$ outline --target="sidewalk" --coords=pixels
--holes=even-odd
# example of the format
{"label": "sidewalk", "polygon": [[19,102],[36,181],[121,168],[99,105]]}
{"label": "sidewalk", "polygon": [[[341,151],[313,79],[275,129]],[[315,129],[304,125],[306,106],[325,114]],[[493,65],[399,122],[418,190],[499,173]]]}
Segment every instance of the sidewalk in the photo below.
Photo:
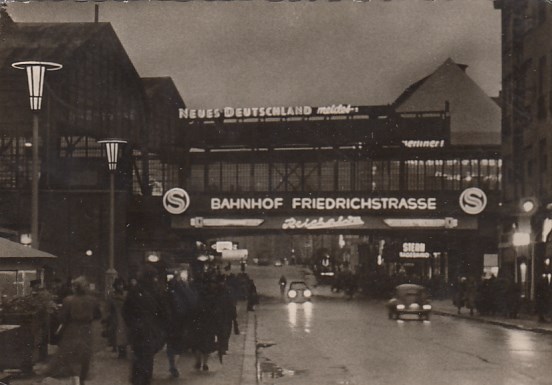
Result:
{"label": "sidewalk", "polygon": [[[192,353],[187,353],[180,357],[177,366],[180,372],[180,378],[173,378],[169,375],[168,362],[165,350],[160,351],[155,357],[153,378],[152,385],[173,384],[184,383],[188,385],[252,385],[256,384],[256,341],[255,328],[256,317],[254,312],[247,312],[245,303],[241,301],[238,305],[238,320],[240,327],[240,335],[231,335],[230,348],[227,354],[223,356],[223,363],[221,364],[216,353],[211,354],[208,372],[198,371],[193,368],[194,360]],[[86,385],[130,384],[129,379],[131,362],[130,358],[120,359],[106,345],[106,340],[100,337],[95,339],[97,349],[93,359],[91,373]],[[12,379],[10,385],[70,385],[70,379],[66,378],[57,379],[49,378],[41,378],[36,377],[16,378]]]}
{"label": "sidewalk", "polygon": [[452,304],[452,300],[432,300],[433,312],[435,314],[457,317],[501,326],[509,328],[530,331],[534,332],[552,334],[552,323],[538,323],[536,315],[532,315],[520,313],[517,318],[508,318],[500,316],[482,316],[475,312],[473,316],[470,316],[468,309],[464,308],[461,309],[461,314],[457,314],[457,308]]}

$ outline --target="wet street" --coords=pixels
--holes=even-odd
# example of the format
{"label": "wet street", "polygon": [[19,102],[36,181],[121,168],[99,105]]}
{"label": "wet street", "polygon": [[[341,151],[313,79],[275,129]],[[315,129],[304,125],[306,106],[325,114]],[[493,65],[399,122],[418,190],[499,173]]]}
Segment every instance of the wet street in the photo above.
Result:
{"label": "wet street", "polygon": [[302,271],[289,267],[251,267],[248,272],[256,281],[259,294],[263,295],[262,304],[257,310],[257,335],[260,384],[385,384],[394,385],[441,384],[448,383],[458,385],[480,384],[521,385],[551,384],[552,372],[550,361],[552,354],[552,336],[507,328],[452,317],[433,315],[430,321],[407,320],[403,321],[388,320],[383,302],[355,299],[348,301],[340,295],[332,294],[327,286],[314,288],[315,295],[311,303],[299,304],[288,304],[280,298],[277,281],[281,274],[285,274],[288,281],[302,278]]}

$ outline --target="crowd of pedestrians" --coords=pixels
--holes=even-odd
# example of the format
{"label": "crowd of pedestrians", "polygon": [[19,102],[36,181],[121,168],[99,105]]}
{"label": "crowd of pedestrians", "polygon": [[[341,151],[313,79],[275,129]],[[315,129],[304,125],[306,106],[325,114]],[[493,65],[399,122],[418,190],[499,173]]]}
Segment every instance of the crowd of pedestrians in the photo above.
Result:
{"label": "crowd of pedestrians", "polygon": [[209,371],[209,357],[215,352],[221,364],[230,347],[229,343],[232,333],[240,334],[237,313],[237,302],[245,299],[249,311],[253,311],[258,300],[255,284],[243,270],[238,275],[210,267],[188,279],[188,270],[175,271],[169,282],[152,265],[145,265],[136,278],[130,280],[128,284],[120,277],[114,281],[112,290],[104,302],[96,295],[90,294],[88,281],[82,276],[56,288],[54,298],[59,299],[59,311],[52,316],[51,343],[58,345],[58,349],[46,364],[37,366],[35,370],[39,376],[70,377],[73,384],[84,384],[88,375],[93,351],[92,342],[92,323],[100,319],[103,326],[102,335],[120,360],[131,356],[130,371],[130,384],[135,385],[149,385],[152,379],[155,355],[165,347],[170,375],[175,378],[180,376],[177,363],[178,356],[191,351],[195,361],[188,364],[201,371]]}
{"label": "crowd of pedestrians", "polygon": [[[237,301],[245,298],[248,302],[248,310],[253,310],[258,299],[253,281],[243,272],[237,275],[221,273],[218,269],[208,269],[192,279],[187,279],[187,271],[175,271],[172,279],[166,283],[152,266],[146,265],[138,277],[136,284],[128,289],[121,307],[117,306],[117,299],[112,300],[111,310],[106,328],[114,333],[111,344],[119,353],[119,357],[125,357],[126,348],[116,336],[121,329],[117,326],[120,321],[119,312],[127,330],[128,343],[132,351],[131,380],[132,385],[148,385],[152,380],[154,356],[166,345],[166,351],[171,377],[180,377],[176,359],[187,351],[192,352],[195,359],[193,366],[196,370],[208,371],[210,355],[216,353],[221,363],[229,348],[229,343],[232,332],[239,335],[239,327],[237,317]],[[111,325],[112,321],[118,324]]]}

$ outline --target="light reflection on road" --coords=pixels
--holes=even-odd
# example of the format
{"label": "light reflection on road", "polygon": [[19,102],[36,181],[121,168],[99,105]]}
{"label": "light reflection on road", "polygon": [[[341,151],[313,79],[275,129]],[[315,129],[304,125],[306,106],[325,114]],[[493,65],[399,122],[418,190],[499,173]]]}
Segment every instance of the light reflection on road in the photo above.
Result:
{"label": "light reflection on road", "polygon": [[310,302],[299,303],[291,302],[287,304],[288,316],[288,321],[292,329],[302,328],[306,333],[310,333],[311,329],[313,313],[313,304]]}

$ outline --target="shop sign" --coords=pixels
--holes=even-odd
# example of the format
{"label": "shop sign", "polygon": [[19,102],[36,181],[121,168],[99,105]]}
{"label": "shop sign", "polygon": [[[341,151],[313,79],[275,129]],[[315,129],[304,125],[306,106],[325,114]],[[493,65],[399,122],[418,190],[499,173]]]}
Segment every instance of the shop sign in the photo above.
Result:
{"label": "shop sign", "polygon": [[248,250],[246,249],[237,249],[233,250],[223,250],[221,253],[221,259],[224,261],[237,261],[246,260],[248,257]]}
{"label": "shop sign", "polygon": [[321,217],[314,219],[309,219],[299,220],[293,217],[285,219],[284,223],[282,225],[282,229],[326,229],[347,227],[364,225],[364,221],[358,216],[340,216],[336,218]]}
{"label": "shop sign", "polygon": [[446,145],[444,140],[402,140],[402,143],[404,147],[411,148],[442,148]]}
{"label": "shop sign", "polygon": [[416,242],[404,242],[402,246],[402,251],[398,254],[402,258],[430,258],[430,253],[426,252],[426,247],[425,243],[420,242],[414,243]]}

